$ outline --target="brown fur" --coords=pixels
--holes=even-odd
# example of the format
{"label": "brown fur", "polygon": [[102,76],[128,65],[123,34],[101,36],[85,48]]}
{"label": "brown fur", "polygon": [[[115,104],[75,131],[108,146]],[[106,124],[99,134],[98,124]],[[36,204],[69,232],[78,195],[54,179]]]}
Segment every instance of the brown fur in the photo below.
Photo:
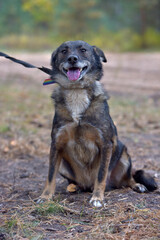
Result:
{"label": "brown fur", "polygon": [[[55,116],[53,121],[52,134],[52,139],[50,155],[50,160],[48,177],[46,185],[41,197],[46,199],[51,198],[55,192],[56,182],[56,175],[58,171],[71,182],[75,183],[82,189],[86,190],[90,189],[94,192],[90,201],[94,206],[98,207],[102,206],[105,189],[125,187],[128,186],[137,191],[144,192],[147,190],[145,186],[135,182],[131,173],[132,169],[130,157],[125,146],[119,141],[116,128],[109,114],[109,109],[107,101],[108,97],[106,93],[99,82],[103,74],[101,60],[106,63],[106,58],[101,50],[86,43],[81,41],[67,42],[63,44],[53,53],[51,62],[53,70],[52,78],[60,85],[55,88],[52,97],[55,103]],[[67,76],[68,69],[75,69],[81,68],[81,74],[78,80],[74,81],[69,80]]]}

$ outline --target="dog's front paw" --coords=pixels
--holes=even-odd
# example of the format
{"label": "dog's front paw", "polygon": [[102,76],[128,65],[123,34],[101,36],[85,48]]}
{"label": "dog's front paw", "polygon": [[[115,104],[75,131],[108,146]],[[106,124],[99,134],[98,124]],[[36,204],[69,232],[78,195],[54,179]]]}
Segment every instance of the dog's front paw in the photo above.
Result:
{"label": "dog's front paw", "polygon": [[98,198],[93,196],[90,200],[90,204],[94,207],[95,207],[99,208],[103,206],[103,200],[101,200]]}
{"label": "dog's front paw", "polygon": [[38,204],[40,204],[45,202],[47,200],[45,199],[40,197],[40,198],[33,200]]}
{"label": "dog's front paw", "polygon": [[34,201],[38,204],[44,203],[44,202],[53,200],[53,195],[52,194],[46,195],[42,194],[39,198]]}

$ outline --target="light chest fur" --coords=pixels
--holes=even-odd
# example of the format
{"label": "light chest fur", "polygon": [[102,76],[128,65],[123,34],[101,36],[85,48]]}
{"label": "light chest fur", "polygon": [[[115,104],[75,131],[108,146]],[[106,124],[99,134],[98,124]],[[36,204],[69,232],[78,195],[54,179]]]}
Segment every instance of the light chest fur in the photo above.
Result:
{"label": "light chest fur", "polygon": [[66,106],[70,113],[74,121],[77,122],[81,119],[82,114],[84,113],[89,106],[90,102],[90,100],[88,96],[87,91],[84,89],[75,89],[71,90],[65,90],[65,98]]}

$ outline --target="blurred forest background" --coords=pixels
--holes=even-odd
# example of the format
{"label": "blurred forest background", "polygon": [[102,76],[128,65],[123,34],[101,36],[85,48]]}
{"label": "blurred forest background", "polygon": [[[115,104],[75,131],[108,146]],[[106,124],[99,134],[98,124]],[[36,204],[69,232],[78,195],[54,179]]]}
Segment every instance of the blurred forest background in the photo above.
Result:
{"label": "blurred forest background", "polygon": [[68,40],[75,40],[80,39],[99,46],[110,51],[125,51],[156,50],[160,50],[160,0],[114,0],[116,1],[108,0],[33,0],[0,0],[0,49],[28,50],[35,51],[52,49],[57,46],[62,42]]}

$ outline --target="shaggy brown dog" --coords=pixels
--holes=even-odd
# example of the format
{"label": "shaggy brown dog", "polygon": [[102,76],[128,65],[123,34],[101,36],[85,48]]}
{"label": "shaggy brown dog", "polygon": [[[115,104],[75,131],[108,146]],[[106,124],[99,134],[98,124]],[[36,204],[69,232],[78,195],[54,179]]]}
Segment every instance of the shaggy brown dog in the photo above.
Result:
{"label": "shaggy brown dog", "polygon": [[55,103],[55,114],[53,122],[52,135],[52,140],[50,154],[49,172],[47,182],[44,190],[38,202],[44,199],[50,199],[55,192],[56,182],[56,175],[59,170],[61,175],[68,179],[70,183],[74,183],[84,190],[91,190],[93,193],[90,203],[94,206],[101,207],[103,202],[105,189],[129,187],[138,192],[142,192],[151,191],[157,188],[157,184],[155,183],[154,179],[148,176],[141,170],[135,172],[134,176],[132,176],[132,170],[131,159],[125,146],[119,141],[116,128],[109,113],[109,109],[107,101],[108,97],[101,85],[99,81],[103,75],[102,62],[107,62],[104,53],[98,48],[82,41],[70,41],[62,44],[52,55],[51,63],[53,72],[51,78],[60,85],[54,91],[52,97]]}

